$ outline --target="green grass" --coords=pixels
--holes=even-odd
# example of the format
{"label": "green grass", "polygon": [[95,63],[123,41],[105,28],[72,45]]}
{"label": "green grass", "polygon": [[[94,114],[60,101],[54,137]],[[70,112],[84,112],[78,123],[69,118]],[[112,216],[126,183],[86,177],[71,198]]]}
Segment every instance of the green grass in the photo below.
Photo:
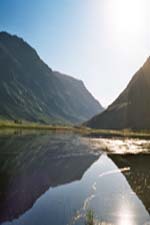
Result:
{"label": "green grass", "polygon": [[120,137],[135,138],[150,138],[150,130],[132,130],[128,129],[120,130],[101,130],[103,129],[99,130],[91,129],[90,135],[94,137],[98,136],[107,137]]}
{"label": "green grass", "polygon": [[94,218],[94,214],[93,210],[88,210],[86,216],[85,225],[95,225]]}
{"label": "green grass", "polygon": [[34,123],[25,121],[19,123],[19,122],[17,123],[13,121],[5,120],[0,120],[0,126],[1,130],[3,128],[13,128],[28,129],[42,129],[46,130],[48,129],[52,130],[61,129],[70,129],[70,127],[69,126],[57,125],[59,126],[53,125],[47,125],[38,123]]}
{"label": "green grass", "polygon": [[116,137],[120,137],[125,138],[123,137],[130,138],[139,138],[150,139],[150,130],[147,130],[135,131],[127,129],[123,130],[108,130],[96,129],[92,129],[85,127],[81,126],[65,125],[46,125],[38,123],[35,123],[24,121],[19,122],[21,121],[15,122],[17,121],[4,120],[0,120],[0,128],[1,130],[6,128],[9,129],[17,129],[36,130],[46,130],[55,131],[70,132],[79,133],[83,135],[86,135],[90,137],[109,137],[107,138]]}

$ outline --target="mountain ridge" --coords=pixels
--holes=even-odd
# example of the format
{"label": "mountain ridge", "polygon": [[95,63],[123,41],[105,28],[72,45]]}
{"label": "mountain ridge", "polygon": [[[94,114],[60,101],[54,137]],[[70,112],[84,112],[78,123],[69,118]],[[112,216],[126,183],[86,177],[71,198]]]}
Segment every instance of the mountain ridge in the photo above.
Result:
{"label": "mountain ridge", "polygon": [[38,55],[35,49],[22,39],[15,35],[11,35],[6,32],[0,32],[0,77],[1,81],[0,86],[0,101],[1,105],[0,112],[0,118],[15,120],[17,119],[45,123],[80,123],[90,118],[94,115],[103,110],[102,106],[98,102],[88,91],[82,81],[54,71],[46,64],[42,60]]}
{"label": "mountain ridge", "polygon": [[137,130],[142,129],[150,129],[150,116],[149,118],[150,112],[150,77],[150,57],[148,57],[148,58],[141,68],[136,72],[127,86],[124,90],[112,104],[103,112],[102,113],[95,116],[90,120],[84,124],[92,128],[101,129],[133,129]]}

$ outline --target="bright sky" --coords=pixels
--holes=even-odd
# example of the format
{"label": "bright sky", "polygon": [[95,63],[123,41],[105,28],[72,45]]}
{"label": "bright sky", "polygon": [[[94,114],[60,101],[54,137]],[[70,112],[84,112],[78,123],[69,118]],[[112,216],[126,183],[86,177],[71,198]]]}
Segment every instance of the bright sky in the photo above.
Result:
{"label": "bright sky", "polygon": [[0,29],[22,37],[31,45],[36,49],[40,56],[52,69],[69,74],[83,80],[89,90],[105,107],[111,103],[125,87],[133,75],[142,65],[150,54],[150,18],[149,14],[150,4],[150,0],[0,0]]}

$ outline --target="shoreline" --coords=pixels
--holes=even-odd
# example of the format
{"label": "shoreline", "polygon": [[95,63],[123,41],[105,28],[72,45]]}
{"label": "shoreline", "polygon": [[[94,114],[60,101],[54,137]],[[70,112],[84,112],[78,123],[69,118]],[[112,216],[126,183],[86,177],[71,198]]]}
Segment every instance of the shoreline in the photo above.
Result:
{"label": "shoreline", "polygon": [[1,131],[9,129],[18,130],[31,130],[40,131],[40,130],[44,131],[65,132],[80,133],[78,134],[84,135],[88,137],[95,138],[101,138],[99,137],[108,138],[131,138],[150,139],[150,130],[146,130],[136,131],[126,129],[124,130],[112,130],[96,129],[92,129],[87,127],[60,125],[46,125],[34,123],[26,123],[18,124],[14,122],[10,121],[0,121],[0,129]]}

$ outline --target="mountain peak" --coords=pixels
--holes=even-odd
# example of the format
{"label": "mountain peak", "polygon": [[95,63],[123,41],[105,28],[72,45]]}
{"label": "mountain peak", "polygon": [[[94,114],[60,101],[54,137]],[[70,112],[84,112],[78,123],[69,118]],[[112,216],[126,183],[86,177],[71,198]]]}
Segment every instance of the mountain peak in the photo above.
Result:
{"label": "mountain peak", "polygon": [[16,35],[13,35],[5,31],[1,31],[0,34],[0,39],[6,39],[4,40],[13,39],[11,38],[21,40],[23,41],[24,40]]}
{"label": "mountain peak", "polygon": [[10,36],[8,37],[12,36],[12,35],[5,31],[1,31],[0,34],[0,36],[6,37]]}
{"label": "mountain peak", "polygon": [[25,120],[46,123],[79,123],[88,119],[102,111],[102,107],[93,97],[88,91],[77,79],[54,72],[42,61],[35,50],[30,45],[20,38],[15,35],[11,35],[6,32],[0,32],[0,105],[1,103],[0,112],[0,118],[16,120]]}
{"label": "mountain peak", "polygon": [[149,66],[150,66],[150,56],[149,56],[143,65],[142,68]]}

